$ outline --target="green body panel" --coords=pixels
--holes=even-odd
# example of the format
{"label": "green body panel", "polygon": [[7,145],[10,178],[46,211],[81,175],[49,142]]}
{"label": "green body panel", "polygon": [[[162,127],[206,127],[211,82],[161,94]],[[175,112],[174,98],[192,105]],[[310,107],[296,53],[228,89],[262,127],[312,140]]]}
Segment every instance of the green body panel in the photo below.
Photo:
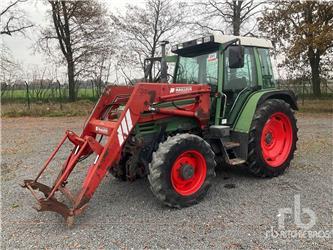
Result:
{"label": "green body panel", "polygon": [[[199,127],[197,122],[195,119],[187,117],[176,117],[169,119],[166,126],[166,132],[172,132],[184,130],[186,131],[191,129]],[[163,122],[159,123],[162,124]]]}
{"label": "green body panel", "polygon": [[[223,46],[221,45],[218,52],[218,89],[217,87],[218,93],[222,93],[223,72],[224,65],[223,60],[223,53],[222,55]],[[220,96],[218,96],[216,101],[215,120],[215,125],[219,125],[221,120],[221,113],[222,97]]]}
{"label": "green body panel", "polygon": [[193,99],[182,100],[171,102],[165,102],[157,105],[155,106],[159,108],[163,108],[176,107],[173,105],[177,105],[178,106],[191,104],[195,102],[195,101],[194,97]]}
{"label": "green body panel", "polygon": [[148,134],[155,133],[159,132],[160,131],[160,127],[155,123],[157,122],[148,122],[144,123],[138,124],[135,126],[135,135],[140,137]]}
{"label": "green body panel", "polygon": [[181,130],[187,131],[191,129],[198,128],[198,124],[195,119],[187,117],[173,117],[171,118],[163,119],[145,123],[137,124],[135,128],[135,134],[139,136],[143,136],[149,134],[155,133],[159,133],[160,132],[162,128],[168,133],[179,131],[183,131]]}
{"label": "green body panel", "polygon": [[262,96],[266,93],[270,92],[279,91],[276,89],[265,89],[263,90],[257,91],[253,93],[250,95],[240,111],[236,120],[232,126],[232,130],[237,132],[248,133],[249,133],[250,128],[253,118],[255,112],[257,107],[258,102]]}
{"label": "green body panel", "polygon": [[178,58],[178,56],[176,55],[169,55],[171,56],[166,56],[165,59],[166,62],[172,63],[176,63]]}
{"label": "green body panel", "polygon": [[263,86],[262,75],[262,69],[257,48],[254,48],[254,53],[256,64],[257,75],[258,83],[259,86]]}
{"label": "green body panel", "polygon": [[[184,117],[174,117],[170,118],[164,119],[138,124],[137,124],[135,128],[135,134],[139,136],[141,135],[145,135],[153,133],[157,133],[163,128],[167,132],[173,132],[179,130],[188,130],[199,127],[198,124],[194,118]],[[175,105],[179,106],[191,104],[195,102],[195,99],[189,99],[185,100],[181,100],[172,102],[167,102],[156,105],[159,108],[174,108]],[[150,116],[150,112],[146,114],[142,114],[143,117]]]}

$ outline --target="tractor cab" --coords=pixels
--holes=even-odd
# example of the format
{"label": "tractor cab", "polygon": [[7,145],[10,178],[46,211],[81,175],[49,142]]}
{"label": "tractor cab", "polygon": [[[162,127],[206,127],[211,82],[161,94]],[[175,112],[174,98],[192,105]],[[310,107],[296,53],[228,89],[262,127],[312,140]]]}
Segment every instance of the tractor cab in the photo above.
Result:
{"label": "tractor cab", "polygon": [[211,101],[216,110],[215,114],[212,114],[216,124],[232,124],[244,103],[247,98],[255,91],[275,86],[272,70],[271,59],[270,61],[269,50],[273,48],[272,43],[268,40],[260,38],[246,37],[240,37],[215,34],[175,45],[172,48],[172,52],[178,55],[178,57],[173,79],[174,83],[203,84],[209,84],[212,91],[212,96],[217,97]]}

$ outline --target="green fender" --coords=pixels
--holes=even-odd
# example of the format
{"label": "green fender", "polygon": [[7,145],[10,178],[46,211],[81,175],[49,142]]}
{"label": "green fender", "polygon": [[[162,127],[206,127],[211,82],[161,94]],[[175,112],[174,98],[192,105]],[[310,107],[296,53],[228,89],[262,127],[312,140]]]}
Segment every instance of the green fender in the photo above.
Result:
{"label": "green fender", "polygon": [[292,91],[286,90],[279,90],[265,89],[267,90],[262,90],[255,92],[249,96],[239,114],[233,126],[232,125],[232,130],[236,132],[249,133],[254,114],[258,106],[268,99],[281,99],[285,101],[290,104],[291,108],[298,111],[297,103],[297,99],[295,95]]}

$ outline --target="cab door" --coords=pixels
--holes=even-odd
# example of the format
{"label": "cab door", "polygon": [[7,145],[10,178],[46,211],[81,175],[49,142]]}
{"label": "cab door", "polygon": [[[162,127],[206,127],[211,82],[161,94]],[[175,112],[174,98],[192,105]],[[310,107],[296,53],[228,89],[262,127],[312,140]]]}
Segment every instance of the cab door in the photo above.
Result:
{"label": "cab door", "polygon": [[223,111],[224,116],[221,122],[223,124],[232,124],[234,120],[240,111],[243,104],[247,98],[251,93],[257,89],[258,85],[258,74],[257,70],[255,52],[253,47],[244,47],[244,66],[241,68],[229,68],[229,57],[228,48],[224,54],[224,61],[223,82],[222,91],[225,95],[226,99],[226,104],[224,112]]}

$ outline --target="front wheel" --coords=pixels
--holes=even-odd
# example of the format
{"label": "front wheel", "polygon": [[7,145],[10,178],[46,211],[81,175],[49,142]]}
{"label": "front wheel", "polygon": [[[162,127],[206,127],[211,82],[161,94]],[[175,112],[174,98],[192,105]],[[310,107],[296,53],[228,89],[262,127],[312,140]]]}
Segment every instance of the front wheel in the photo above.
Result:
{"label": "front wheel", "polygon": [[270,99],[263,103],[256,111],[251,127],[249,138],[249,144],[248,163],[249,169],[254,175],[262,177],[272,177],[280,175],[288,168],[296,150],[296,143],[298,139],[297,132],[296,120],[289,104],[282,100],[278,99]]}
{"label": "front wheel", "polygon": [[208,143],[198,136],[189,134],[178,134],[178,135],[170,137],[164,142],[160,144],[158,150],[153,153],[152,161],[149,166],[149,173],[148,177],[152,191],[158,199],[168,206],[181,208],[198,203],[205,195],[210,187],[212,178],[215,176],[215,168],[216,164],[214,158],[214,153]]}

